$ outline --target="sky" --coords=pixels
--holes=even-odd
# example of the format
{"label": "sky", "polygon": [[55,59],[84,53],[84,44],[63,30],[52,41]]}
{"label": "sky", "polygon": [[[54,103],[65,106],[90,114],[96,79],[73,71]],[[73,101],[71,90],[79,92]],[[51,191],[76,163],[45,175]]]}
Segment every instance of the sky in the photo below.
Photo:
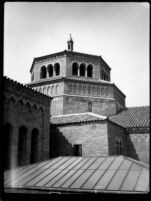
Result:
{"label": "sky", "polygon": [[107,62],[111,69],[111,80],[126,96],[126,106],[128,107],[149,105],[149,84],[150,80],[149,73],[150,72],[149,65],[149,4],[144,2],[125,2],[117,3],[87,2],[83,3],[79,2],[31,2],[5,2],[4,7],[4,62],[3,71],[5,75],[21,83],[25,84],[30,82],[30,69],[34,58],[62,51],[67,49],[67,42],[70,32],[74,41],[74,51],[96,55],[101,55],[103,59]]}

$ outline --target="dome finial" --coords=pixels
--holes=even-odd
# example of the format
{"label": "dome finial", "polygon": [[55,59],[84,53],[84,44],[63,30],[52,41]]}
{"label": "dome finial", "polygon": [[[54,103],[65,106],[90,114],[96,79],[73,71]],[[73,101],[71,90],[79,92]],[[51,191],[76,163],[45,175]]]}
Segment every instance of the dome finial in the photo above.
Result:
{"label": "dome finial", "polygon": [[73,40],[71,34],[69,34],[69,40],[67,41],[68,47],[68,49],[69,51],[73,51]]}
{"label": "dome finial", "polygon": [[69,38],[67,42],[68,42],[72,41],[73,43],[73,40],[70,32],[69,37]]}

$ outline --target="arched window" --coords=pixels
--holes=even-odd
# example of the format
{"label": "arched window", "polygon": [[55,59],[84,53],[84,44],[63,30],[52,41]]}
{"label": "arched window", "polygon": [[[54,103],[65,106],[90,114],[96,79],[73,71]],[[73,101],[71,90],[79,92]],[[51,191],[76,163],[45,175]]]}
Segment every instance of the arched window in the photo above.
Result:
{"label": "arched window", "polygon": [[90,63],[87,67],[87,77],[93,77],[93,67]]}
{"label": "arched window", "polygon": [[22,165],[26,163],[26,158],[27,142],[27,128],[25,126],[21,126],[19,129],[18,142],[18,166]]}
{"label": "arched window", "polygon": [[57,77],[60,73],[60,64],[59,63],[55,63],[54,66],[55,72],[55,74]]}
{"label": "arched window", "polygon": [[86,64],[82,63],[80,65],[80,76],[85,76],[85,65]]}
{"label": "arched window", "polygon": [[72,75],[78,75],[78,63],[74,62],[72,65]]}
{"label": "arched window", "polygon": [[40,78],[46,78],[46,67],[44,66],[42,66],[40,72]]}
{"label": "arched window", "polygon": [[37,162],[38,160],[38,152],[39,142],[38,137],[39,133],[38,129],[34,128],[32,131],[31,136],[31,149],[30,158],[30,162],[31,164]]}
{"label": "arched window", "polygon": [[11,140],[13,128],[11,124],[8,123],[4,125],[3,139],[4,149],[3,155],[4,157],[4,161],[3,159],[4,163],[4,169],[9,169],[11,165]]}
{"label": "arched window", "polygon": [[53,77],[53,68],[52,64],[49,64],[47,68],[48,69],[48,73],[49,77]]}

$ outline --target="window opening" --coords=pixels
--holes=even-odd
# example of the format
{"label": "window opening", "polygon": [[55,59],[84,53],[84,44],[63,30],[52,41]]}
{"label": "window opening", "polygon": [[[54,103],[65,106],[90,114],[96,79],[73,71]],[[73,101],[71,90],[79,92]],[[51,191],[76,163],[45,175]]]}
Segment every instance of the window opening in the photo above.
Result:
{"label": "window opening", "polygon": [[80,144],[75,144],[74,147],[74,156],[82,156],[82,145]]}
{"label": "window opening", "polygon": [[57,77],[60,73],[60,64],[59,63],[55,63],[54,68],[55,66],[55,72]]}
{"label": "window opening", "polygon": [[47,67],[43,66],[41,68],[40,74],[40,78],[46,78],[46,68]]}
{"label": "window opening", "polygon": [[48,66],[48,73],[49,77],[53,77],[53,67],[50,63]]}
{"label": "window opening", "polygon": [[78,64],[76,62],[72,64],[72,75],[78,75]]}
{"label": "window opening", "polygon": [[87,70],[87,77],[93,77],[93,69],[92,65],[88,65]]}
{"label": "window opening", "polygon": [[83,64],[80,64],[80,76],[85,76],[85,64],[81,63]]}

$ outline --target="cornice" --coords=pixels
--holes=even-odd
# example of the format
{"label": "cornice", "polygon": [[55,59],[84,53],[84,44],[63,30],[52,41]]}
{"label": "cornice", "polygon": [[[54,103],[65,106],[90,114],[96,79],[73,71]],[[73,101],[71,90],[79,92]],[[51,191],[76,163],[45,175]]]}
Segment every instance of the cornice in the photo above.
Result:
{"label": "cornice", "polygon": [[43,61],[49,58],[52,58],[60,56],[77,56],[89,58],[93,58],[97,59],[101,61],[105,64],[105,68],[106,66],[110,71],[111,69],[108,65],[103,59],[101,56],[89,54],[77,52],[64,50],[64,51],[59,52],[43,56],[39,57],[35,57],[32,64],[30,71],[31,72],[33,68],[35,62],[42,60]]}
{"label": "cornice", "polygon": [[25,84],[28,86],[36,86],[40,84],[45,84],[57,82],[61,81],[65,81],[69,82],[70,81],[78,83],[77,82],[83,83],[94,84],[98,85],[97,84],[107,85],[108,86],[110,85],[111,86],[114,84],[106,81],[100,80],[98,80],[98,81],[90,79],[85,79],[73,77],[65,77],[61,76],[63,77],[48,78],[42,79],[41,80]]}

